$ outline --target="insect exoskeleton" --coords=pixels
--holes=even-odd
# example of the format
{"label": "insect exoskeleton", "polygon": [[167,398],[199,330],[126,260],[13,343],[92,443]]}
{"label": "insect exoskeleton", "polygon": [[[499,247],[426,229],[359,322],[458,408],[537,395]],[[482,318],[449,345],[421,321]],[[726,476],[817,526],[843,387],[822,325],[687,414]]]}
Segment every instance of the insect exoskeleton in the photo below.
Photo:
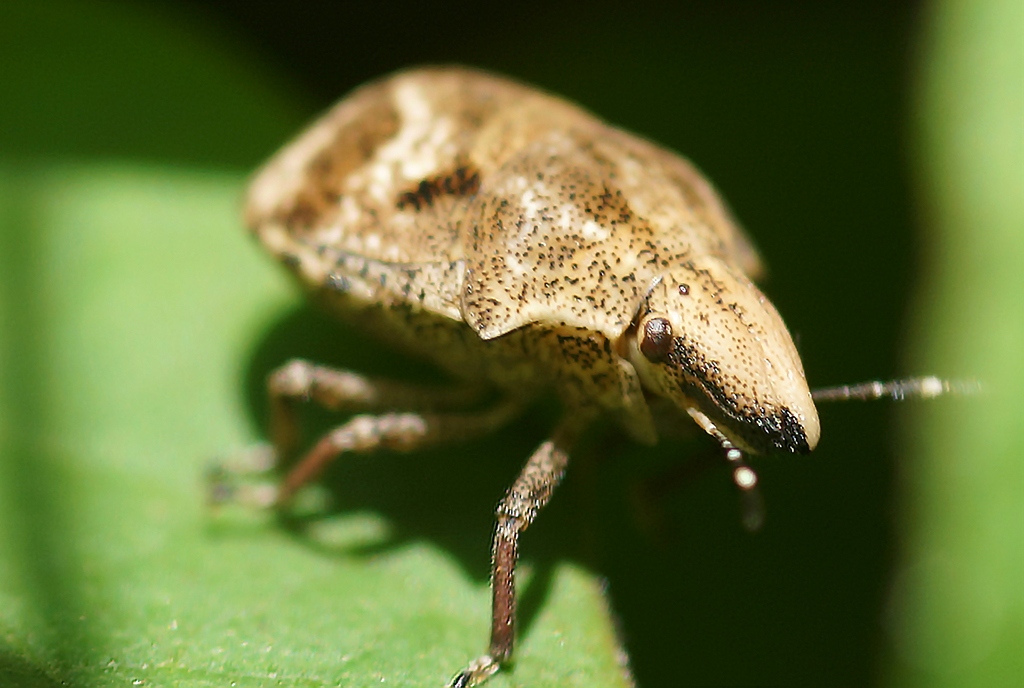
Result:
{"label": "insect exoskeleton", "polygon": [[[270,377],[273,440],[278,460],[287,460],[297,447],[293,404],[310,399],[334,409],[365,411],[326,435],[292,467],[276,496],[279,506],[339,454],[385,447],[408,449],[488,431],[506,422],[543,388],[555,388],[565,403],[564,415],[531,457],[499,506],[493,544],[491,641],[488,652],[455,677],[453,687],[481,683],[511,657],[515,634],[515,572],[519,535],[546,504],[566,469],[575,437],[600,412],[615,415],[637,440],[657,439],[647,401],[652,394],[672,401],[718,441],[729,459],[742,468],[742,451],[803,453],[815,448],[819,434],[818,417],[790,334],[776,310],[750,280],[759,274],[757,255],[708,181],[685,159],[604,123],[576,106],[513,81],[461,67],[406,71],[362,87],[341,102],[261,169],[250,189],[245,218],[256,236],[316,296],[342,317],[448,369],[456,382],[449,388],[423,389],[295,360]],[[752,487],[752,471],[736,469],[737,485]],[[500,400],[490,408],[478,408],[487,394]]]}

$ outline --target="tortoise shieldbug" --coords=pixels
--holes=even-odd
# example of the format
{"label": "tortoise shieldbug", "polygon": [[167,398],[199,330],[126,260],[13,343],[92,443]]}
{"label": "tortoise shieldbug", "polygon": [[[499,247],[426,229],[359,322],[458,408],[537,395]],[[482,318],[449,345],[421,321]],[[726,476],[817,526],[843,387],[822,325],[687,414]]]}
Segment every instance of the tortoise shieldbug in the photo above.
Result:
{"label": "tortoise shieldbug", "polygon": [[[489,650],[453,678],[451,686],[478,685],[511,657],[515,635],[515,571],[519,537],[549,500],[566,469],[574,440],[598,416],[612,416],[640,443],[657,441],[652,401],[666,400],[716,439],[734,463],[736,484],[750,490],[757,479],[742,463],[743,453],[809,453],[818,442],[819,421],[796,348],[779,314],[751,280],[761,272],[756,254],[713,188],[686,159],[610,126],[572,104],[504,78],[463,68],[427,68],[400,73],[355,90],[258,172],[249,192],[245,219],[255,235],[326,308],[450,372],[455,385],[432,391],[294,360],[270,376],[273,444],[278,461],[290,460],[297,448],[293,401],[310,399],[333,409],[366,410],[321,438],[291,469],[275,496],[280,506],[340,453],[388,447],[408,449],[488,431],[507,422],[545,390],[555,390],[564,409],[549,438],[536,449],[498,507],[492,554],[492,624]],[[491,407],[478,408],[488,393],[498,398]]]}

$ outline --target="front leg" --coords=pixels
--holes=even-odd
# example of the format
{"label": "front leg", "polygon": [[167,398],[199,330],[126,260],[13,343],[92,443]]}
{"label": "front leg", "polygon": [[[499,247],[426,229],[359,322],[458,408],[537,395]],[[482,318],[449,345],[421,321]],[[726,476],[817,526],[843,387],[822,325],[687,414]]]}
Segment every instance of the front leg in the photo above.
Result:
{"label": "front leg", "polygon": [[466,688],[480,684],[511,659],[514,648],[516,617],[515,572],[518,555],[518,537],[533,521],[538,513],[548,502],[563,476],[569,459],[568,452],[583,424],[581,417],[562,422],[552,439],[543,443],[529,459],[496,511],[497,521],[493,543],[491,584],[492,592],[492,617],[491,636],[488,653],[477,659],[451,680],[450,688]]}

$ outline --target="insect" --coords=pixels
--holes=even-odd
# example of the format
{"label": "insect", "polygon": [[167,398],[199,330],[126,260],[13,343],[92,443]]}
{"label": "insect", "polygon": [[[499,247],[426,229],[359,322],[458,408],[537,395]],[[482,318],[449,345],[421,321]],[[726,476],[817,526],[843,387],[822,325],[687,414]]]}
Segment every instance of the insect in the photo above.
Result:
{"label": "insect", "polygon": [[249,189],[245,217],[253,233],[325,307],[396,346],[433,361],[451,374],[454,384],[442,389],[418,388],[295,360],[271,374],[272,439],[277,461],[291,461],[298,448],[294,402],[311,400],[335,410],[365,410],[327,434],[293,464],[274,497],[281,506],[340,454],[386,448],[410,449],[486,432],[508,422],[543,391],[554,390],[564,409],[551,434],[532,454],[497,508],[492,554],[492,622],[489,650],[458,673],[449,685],[462,687],[480,684],[513,655],[516,613],[515,576],[519,537],[549,500],[565,472],[576,437],[599,416],[611,416],[638,442],[653,444],[657,438],[651,405],[670,404],[718,441],[732,465],[735,482],[752,491],[757,478],[743,461],[744,453],[808,453],[819,441],[819,420],[797,350],[778,312],[751,280],[761,272],[758,257],[714,189],[687,160],[604,123],[573,104],[509,80],[464,68],[431,68],[402,72],[351,93],[259,171]]}

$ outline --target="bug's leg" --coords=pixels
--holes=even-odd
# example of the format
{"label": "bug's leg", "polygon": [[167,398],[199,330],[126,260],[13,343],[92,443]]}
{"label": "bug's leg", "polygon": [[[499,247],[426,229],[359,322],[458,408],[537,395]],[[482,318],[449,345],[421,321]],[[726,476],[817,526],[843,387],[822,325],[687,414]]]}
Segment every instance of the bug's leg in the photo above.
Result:
{"label": "bug's leg", "polygon": [[438,443],[484,434],[505,424],[519,408],[519,403],[505,402],[485,411],[464,413],[388,413],[377,415],[358,415],[323,436],[317,443],[288,473],[279,487],[274,502],[278,507],[286,504],[298,489],[314,480],[327,465],[344,452],[366,452],[382,448],[407,451]]}
{"label": "bug's leg", "polygon": [[477,685],[495,673],[512,655],[515,639],[516,603],[514,574],[517,560],[519,534],[531,524],[540,510],[546,505],[563,476],[568,460],[568,451],[580,425],[563,423],[552,439],[542,443],[530,458],[496,510],[497,522],[493,541],[491,585],[492,593],[492,626],[488,653],[474,661],[450,681],[449,688],[466,688]]}
{"label": "bug's leg", "polygon": [[[212,505],[237,502],[265,508],[281,500],[281,490],[268,485],[238,484],[249,476],[265,476],[292,458],[299,440],[296,419],[297,405],[301,402],[314,402],[330,410],[344,411],[400,408],[427,412],[469,407],[480,400],[482,390],[474,387],[424,387],[371,378],[354,372],[334,369],[296,358],[274,371],[268,378],[268,395],[270,404],[271,446],[261,445],[215,463],[208,471],[208,497]],[[301,462],[286,481],[291,487],[285,490],[288,497],[336,455],[324,440]],[[400,430],[393,418],[382,422],[377,434],[383,434],[382,441],[400,442],[395,433],[406,437],[405,443],[413,446],[413,423],[407,419]],[[485,422],[479,432],[495,427],[513,410],[500,405],[493,412],[494,417],[477,413]],[[449,430],[449,435],[469,434],[481,422],[466,418],[459,430]],[[428,424],[434,426],[427,434],[437,434],[440,426],[460,425],[456,416],[445,420],[435,419]]]}
{"label": "bug's leg", "polygon": [[271,438],[278,459],[286,459],[294,453],[298,440],[295,406],[297,401],[314,402],[327,409],[336,411],[396,408],[424,411],[464,408],[479,399],[481,390],[477,388],[452,386],[436,387],[422,387],[369,377],[356,373],[315,364],[302,359],[294,359],[274,371],[268,378],[268,395],[270,403]]}

